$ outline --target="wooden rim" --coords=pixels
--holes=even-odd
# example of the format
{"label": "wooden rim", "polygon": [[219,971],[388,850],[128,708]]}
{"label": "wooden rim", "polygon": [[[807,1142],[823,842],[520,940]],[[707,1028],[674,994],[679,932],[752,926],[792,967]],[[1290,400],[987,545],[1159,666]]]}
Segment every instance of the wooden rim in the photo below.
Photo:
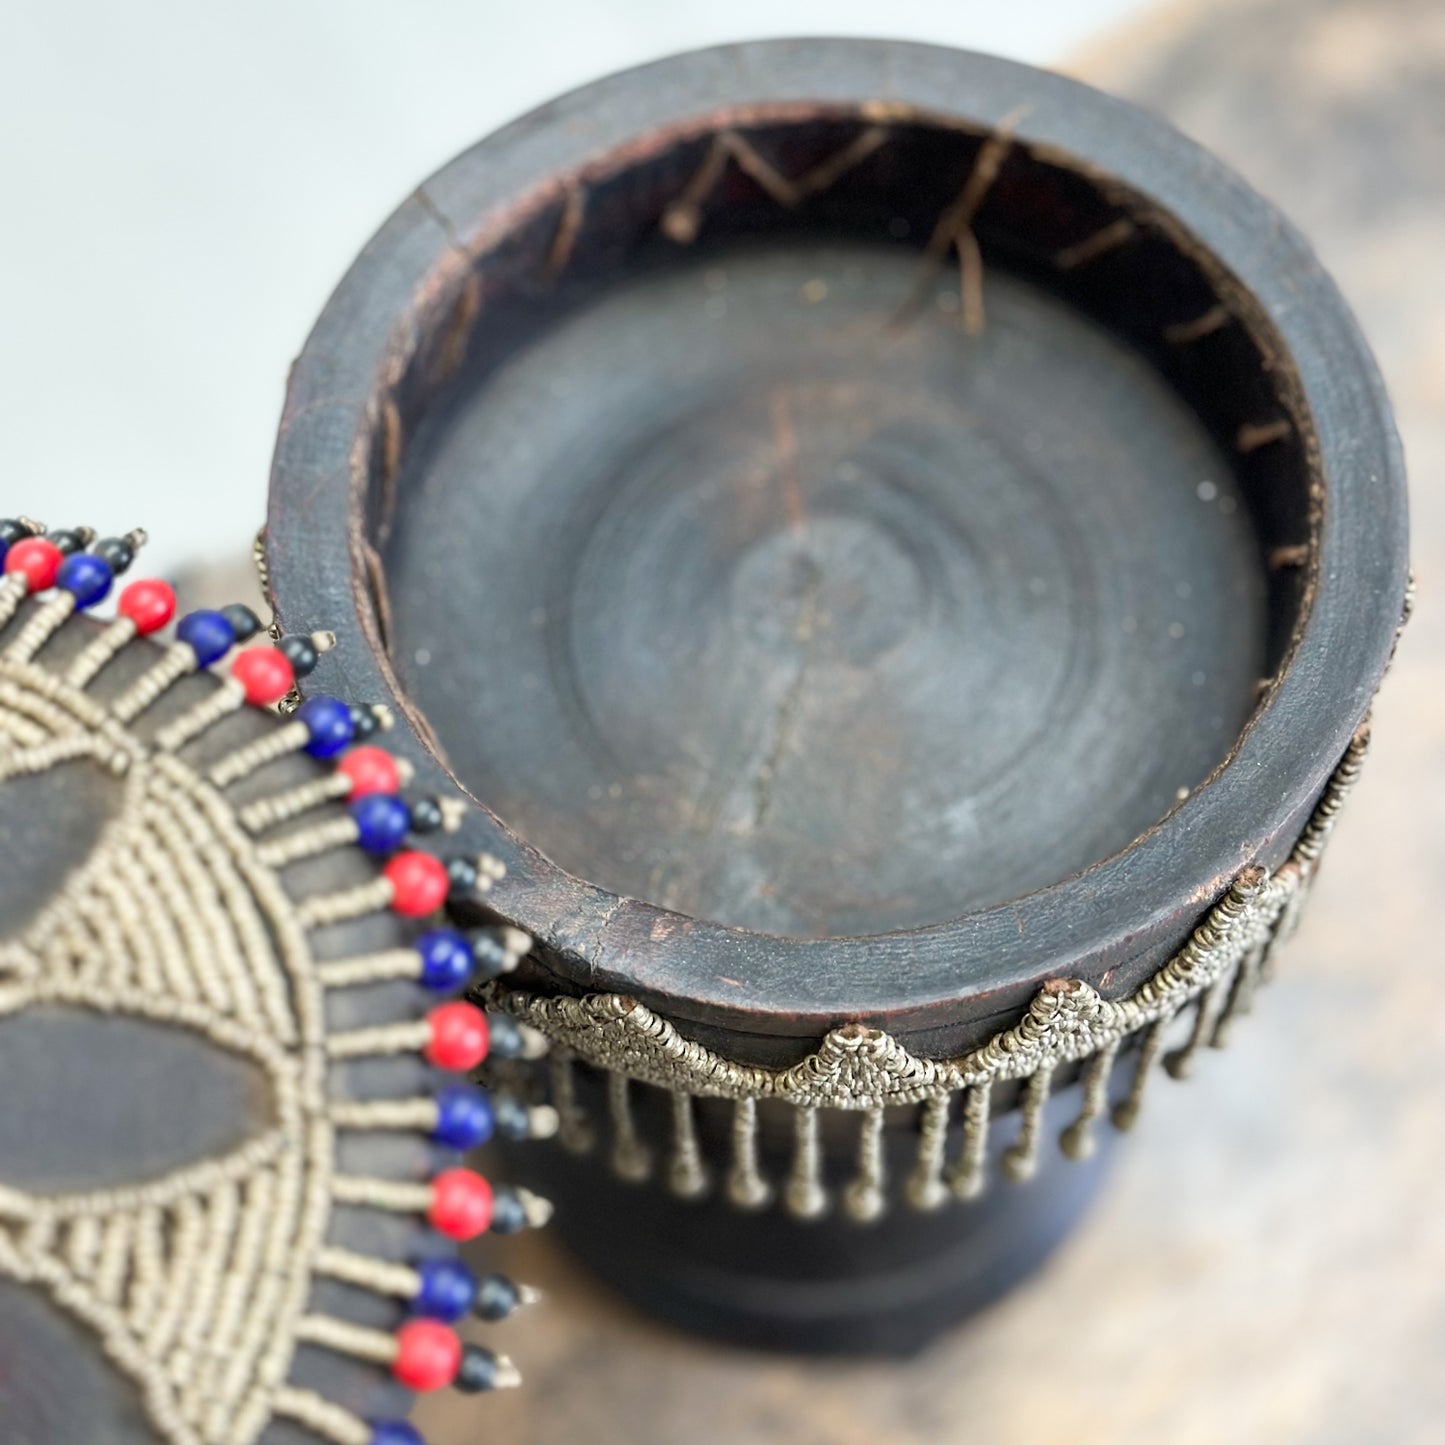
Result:
{"label": "wooden rim", "polygon": [[1097,983],[1109,997],[1126,991],[1159,965],[1244,864],[1280,862],[1368,706],[1390,651],[1406,583],[1404,468],[1381,382],[1349,311],[1301,237],[1238,177],[1162,122],[1069,80],[990,58],[918,45],[839,40],[766,42],[697,52],[606,79],[555,102],[479,143],[418,188],[372,240],[331,298],[292,373],[273,469],[267,551],[277,609],[289,630],[324,620],[339,633],[324,684],[344,695],[391,701],[413,724],[401,742],[425,784],[460,789],[390,674],[371,603],[365,512],[375,461],[400,445],[388,401],[419,346],[447,343],[418,333],[440,294],[459,285],[476,251],[602,157],[639,153],[680,128],[805,107],[940,118],[987,133],[1007,125],[1018,141],[1146,199],[1218,268],[1278,350],[1279,375],[1293,378],[1320,505],[1312,603],[1274,686],[1215,776],[1128,848],[1074,876],[1011,902],[931,927],[862,938],[782,939],[713,924],[608,893],[560,871],[476,800],[466,839],[499,854],[510,868],[496,905],[539,937],[544,978],[562,990],[630,993],[738,1056],[774,1062],[844,1017],[876,1023],[928,1053],[957,1049],[988,1033],[1048,978],[1064,974]]}

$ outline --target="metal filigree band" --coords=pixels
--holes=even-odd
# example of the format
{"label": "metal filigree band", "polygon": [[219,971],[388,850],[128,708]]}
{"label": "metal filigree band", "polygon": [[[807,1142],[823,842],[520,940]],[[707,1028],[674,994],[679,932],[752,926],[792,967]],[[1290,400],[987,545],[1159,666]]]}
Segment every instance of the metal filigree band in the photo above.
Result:
{"label": "metal filigree band", "polygon": [[[576,1106],[572,1066],[579,1061],[606,1074],[613,1138],[612,1163],[622,1176],[639,1180],[650,1171],[650,1159],[635,1122],[630,1090],[638,1083],[672,1095],[673,1136],[668,1176],[675,1193],[697,1197],[709,1187],[694,1120],[695,1099],[732,1100],[734,1113],[725,1192],[739,1207],[760,1207],[773,1197],[759,1165],[757,1108],[764,1101],[780,1101],[796,1110],[794,1160],[781,1196],[797,1217],[817,1216],[828,1204],[822,1176],[818,1110],[860,1112],[857,1177],[844,1194],[844,1209],[861,1222],[880,1216],[886,1204],[882,1141],[885,1109],[917,1109],[918,1157],[903,1193],[916,1208],[936,1208],[950,1196],[971,1198],[983,1189],[992,1088],[1000,1082],[1021,1083],[1019,1136],[1003,1157],[1003,1172],[1017,1181],[1033,1174],[1041,1141],[1043,1112],[1060,1069],[1082,1064],[1082,1104],[1059,1143],[1071,1158],[1092,1152],[1092,1127],[1108,1106],[1110,1076],[1121,1053],[1137,1055],[1132,1081],[1109,1113],[1118,1128],[1132,1124],[1157,1060],[1177,1079],[1186,1075],[1200,1046],[1221,1046],[1233,1019],[1249,1008],[1255,989],[1267,975],[1273,945],[1292,931],[1340,807],[1358,775],[1370,738],[1367,723],[1359,728],[1287,862],[1272,874],[1258,866],[1244,868],[1178,953],[1129,997],[1108,1001],[1082,979],[1054,979],[1041,988],[1018,1023],[964,1056],[952,1059],[920,1059],[883,1031],[850,1022],[830,1031],[812,1055],[784,1070],[736,1063],[685,1037],[672,1023],[633,999],[616,995],[544,997],[507,989],[498,996],[505,1008],[553,1040],[552,1086],[564,1145],[587,1148],[591,1131]],[[961,1117],[963,1140],[957,1158],[947,1158],[948,1131]],[[1166,1053],[1167,1039],[1176,1023],[1187,1033]]]}

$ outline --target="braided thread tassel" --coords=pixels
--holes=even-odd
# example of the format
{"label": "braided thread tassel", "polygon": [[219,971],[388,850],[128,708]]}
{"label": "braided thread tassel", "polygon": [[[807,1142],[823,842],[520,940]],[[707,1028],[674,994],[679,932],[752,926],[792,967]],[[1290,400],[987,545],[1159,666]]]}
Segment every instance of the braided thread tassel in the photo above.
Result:
{"label": "braided thread tassel", "polygon": [[829,1202],[822,1175],[818,1111],[810,1107],[797,1107],[794,1114],[794,1155],[792,1168],[785,1188],[784,1199],[790,1213],[798,1219],[817,1219],[827,1211]]}
{"label": "braided thread tassel", "polygon": [[1126,1098],[1113,1108],[1111,1117],[1116,1128],[1126,1131],[1133,1127],[1140,1112],[1154,1064],[1162,1048],[1165,1035],[1175,1016],[1170,1015],[1159,1019],[1149,1026],[1144,1035],[1130,1088]]}
{"label": "braided thread tassel", "polygon": [[1107,1103],[1108,1085],[1119,1049],[1119,1042],[1115,1040],[1105,1045],[1089,1064],[1084,1077],[1083,1096],[1079,1116],[1060,1134],[1060,1147],[1069,1158],[1080,1161],[1091,1157],[1096,1147],[1093,1125],[1104,1112]]}
{"label": "braided thread tassel", "polygon": [[1041,1067],[1026,1080],[1020,1107],[1020,1126],[1018,1138],[1003,1154],[1001,1164],[1005,1177],[1014,1182],[1023,1182],[1031,1178],[1037,1169],[1039,1147],[1042,1133],[1042,1115],[1049,1098],[1054,1069],[1047,1065]]}
{"label": "braided thread tassel", "polygon": [[1164,1068],[1175,1080],[1183,1080],[1191,1075],[1198,1050],[1213,1039],[1218,1021],[1231,990],[1234,975],[1218,978],[1201,994],[1195,1005],[1195,1020],[1189,1036],[1184,1045],[1168,1054],[1164,1060]]}
{"label": "braided thread tassel", "polygon": [[884,1191],[885,1175],[883,1150],[884,1111],[880,1106],[864,1111],[860,1119],[857,1174],[844,1193],[843,1206],[849,1217],[859,1223],[871,1223],[884,1213]]}
{"label": "braided thread tassel", "polygon": [[652,1165],[651,1154],[641,1138],[634,1114],[631,1095],[631,1081],[624,1075],[613,1073],[607,1077],[608,1107],[613,1134],[611,1165],[617,1175],[628,1182],[642,1183],[650,1176]]}
{"label": "braided thread tassel", "polygon": [[922,1211],[934,1211],[947,1201],[948,1191],[943,1178],[949,1119],[953,1101],[952,1094],[929,1100],[921,1106],[919,1125],[919,1142],[915,1167],[905,1186],[906,1196],[911,1206]]}
{"label": "braided thread tassel", "polygon": [[671,1095],[672,1111],[673,1145],[668,1167],[668,1183],[673,1195],[691,1200],[701,1198],[709,1188],[709,1177],[703,1163],[698,1139],[693,1097],[685,1092],[675,1091]]}
{"label": "braided thread tassel", "polygon": [[985,1171],[990,1123],[991,1085],[985,1083],[971,1086],[965,1091],[963,1110],[963,1140],[959,1158],[947,1177],[948,1186],[956,1198],[963,1200],[974,1199],[982,1193],[986,1182]]}
{"label": "braided thread tassel", "polygon": [[559,1120],[557,1136],[559,1143],[570,1153],[583,1154],[589,1151],[595,1143],[593,1132],[576,1098],[576,1055],[564,1046],[553,1046],[548,1058],[551,1099]]}
{"label": "braided thread tassel", "polygon": [[1214,1047],[1223,1047],[1230,1037],[1235,1019],[1252,1011],[1254,996],[1260,981],[1261,972],[1268,945],[1267,940],[1252,947],[1242,960],[1233,977],[1227,1000],[1216,1024],[1211,1042]]}
{"label": "braided thread tassel", "polygon": [[771,1201],[773,1192],[762,1174],[758,1138],[757,1103],[753,1098],[741,1098],[734,1102],[731,1135],[732,1160],[726,1183],[727,1196],[736,1207],[746,1210],[761,1210]]}

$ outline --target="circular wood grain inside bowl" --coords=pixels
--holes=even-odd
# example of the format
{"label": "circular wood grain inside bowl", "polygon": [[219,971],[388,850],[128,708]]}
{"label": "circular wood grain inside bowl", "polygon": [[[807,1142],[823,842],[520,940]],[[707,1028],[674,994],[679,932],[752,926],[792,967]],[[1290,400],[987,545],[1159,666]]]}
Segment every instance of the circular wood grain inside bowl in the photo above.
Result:
{"label": "circular wood grain inside bowl", "polygon": [[540,937],[534,980],[548,987],[633,993],[733,1054],[771,1062],[797,1056],[840,1016],[884,1023],[924,1051],[952,1050],[984,1037],[1047,977],[1075,973],[1118,994],[1152,972],[1244,862],[1279,862],[1359,717],[1387,654],[1404,579],[1399,463],[1377,379],[1347,313],[1301,241],[1244,185],[1161,124],[1064,80],[986,59],[906,46],[784,41],[686,57],[587,88],[487,140],[428,182],[371,244],[335,296],[295,371],[277,457],[267,550],[286,625],[336,624],[336,590],[349,588],[357,613],[327,665],[333,687],[392,698],[412,721],[422,776],[478,801],[466,830],[509,865],[491,902]]}
{"label": "circular wood grain inside bowl", "polygon": [[[577,305],[475,379],[408,455],[386,566],[394,669],[460,777],[528,840],[570,873],[679,912],[781,935],[857,934],[932,924],[1052,883],[1125,846],[1222,761],[1254,704],[1266,654],[1266,585],[1257,540],[1229,460],[1140,355],[1029,282],[988,274],[981,335],[961,329],[956,270],[930,277],[918,316],[894,320],[920,270],[914,246],[801,237],[717,246],[642,272]],[[446,636],[458,611],[486,618],[489,646],[459,653]]]}

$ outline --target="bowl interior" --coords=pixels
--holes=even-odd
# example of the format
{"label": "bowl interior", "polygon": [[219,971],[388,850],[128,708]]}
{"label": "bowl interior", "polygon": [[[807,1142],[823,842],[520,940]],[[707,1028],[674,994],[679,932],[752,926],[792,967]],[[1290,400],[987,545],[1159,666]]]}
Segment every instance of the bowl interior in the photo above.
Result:
{"label": "bowl interior", "polygon": [[789,937],[864,935],[938,923],[1057,882],[1128,846],[1223,763],[1302,624],[1315,541],[1305,419],[1249,300],[1169,216],[1072,161],[945,121],[785,106],[734,129],[700,120],[527,196],[494,232],[397,393],[402,447],[367,507],[377,616],[395,675],[459,780],[559,867],[606,889],[717,922]]}

